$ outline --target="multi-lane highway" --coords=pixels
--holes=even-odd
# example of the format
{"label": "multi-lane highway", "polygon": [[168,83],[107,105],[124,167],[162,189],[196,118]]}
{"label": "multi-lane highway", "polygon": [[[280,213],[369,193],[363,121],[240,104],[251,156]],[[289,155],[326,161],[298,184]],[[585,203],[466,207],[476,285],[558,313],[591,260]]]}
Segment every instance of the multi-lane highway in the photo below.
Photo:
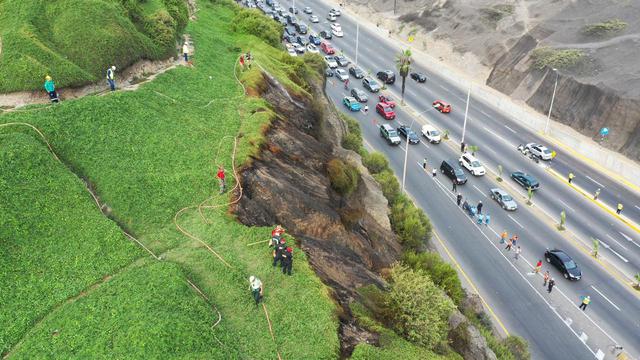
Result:
{"label": "multi-lane highway", "polygon": [[[387,155],[396,174],[401,178],[407,149],[406,190],[431,218],[434,227],[472,282],[478,286],[480,293],[508,331],[525,337],[530,343],[535,358],[554,359],[567,358],[584,359],[604,357],[611,358],[610,345],[621,344],[635,358],[640,352],[640,299],[625,282],[640,268],[640,234],[633,228],[602,208],[614,208],[620,200],[625,204],[624,215],[632,221],[640,220],[640,209],[634,206],[638,197],[634,190],[557,148],[558,157],[551,162],[535,162],[515,151],[518,143],[545,142],[529,128],[472,96],[464,142],[480,147],[477,156],[491,172],[481,178],[467,174],[469,181],[457,189],[470,202],[484,201],[483,213],[491,213],[491,224],[479,226],[456,205],[450,181],[442,175],[434,177],[422,168],[422,158],[428,158],[429,169],[439,166],[442,159],[458,159],[467,90],[457,88],[439,75],[438,71],[421,65],[420,54],[414,53],[413,71],[425,72],[430,77],[424,85],[407,79],[406,104],[396,107],[397,120],[386,121],[373,111],[376,97],[371,95],[368,113],[351,113],[361,124],[366,145]],[[380,70],[395,70],[394,57],[403,47],[374,26],[359,26],[358,66],[373,75]],[[542,287],[541,275],[532,274],[532,265],[543,256],[545,248],[562,248],[573,257],[582,269],[583,279],[571,283],[546,264],[543,270],[549,270],[558,284],[550,294]],[[418,132],[422,124],[429,123],[449,132],[451,139],[438,145],[428,144],[389,146],[379,135],[378,125],[385,122],[396,126],[401,122]],[[331,43],[355,62],[356,17],[344,13],[337,19],[345,33],[345,38],[334,38]],[[525,204],[526,192],[507,176],[515,170],[527,171],[538,179],[542,186],[534,195],[532,207]],[[488,190],[499,186],[514,195],[520,206],[516,212],[507,213],[488,197]],[[308,0],[296,0],[296,7],[310,6],[322,21],[318,24],[310,24],[313,32],[330,29],[325,19],[332,4]],[[498,243],[498,234],[504,230],[519,235],[523,256],[517,260]],[[335,77],[327,83],[327,93],[343,111],[348,112],[341,102],[347,91]],[[588,194],[601,187],[600,203],[595,202],[567,184],[564,178],[570,171],[577,175],[572,184]],[[452,104],[452,114],[441,114],[434,111],[430,102],[440,98]],[[567,213],[567,231],[560,232],[556,228],[562,209]],[[601,241],[599,262],[590,255],[593,238]],[[586,311],[577,309],[581,296],[590,295],[592,302]],[[387,92],[399,100],[400,78]],[[503,167],[505,181],[498,183],[494,178],[499,164]],[[351,78],[351,87],[362,88],[361,81]],[[302,12],[298,18],[308,18]],[[282,3],[286,9],[292,4]]]}

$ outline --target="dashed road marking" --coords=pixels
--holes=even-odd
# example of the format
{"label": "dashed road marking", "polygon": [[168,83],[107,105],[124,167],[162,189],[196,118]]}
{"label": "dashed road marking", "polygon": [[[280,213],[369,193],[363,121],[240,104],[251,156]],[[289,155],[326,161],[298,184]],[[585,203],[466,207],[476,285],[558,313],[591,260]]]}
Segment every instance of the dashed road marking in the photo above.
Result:
{"label": "dashed road marking", "polygon": [[524,227],[516,220],[509,214],[507,216],[519,226],[524,229]]}
{"label": "dashed road marking", "polygon": [[605,235],[610,238],[610,239],[616,243],[621,247],[626,250],[629,250],[626,247],[612,237],[611,235],[607,234]]}
{"label": "dashed road marking", "polygon": [[487,195],[480,189],[475,185],[472,185],[477,191],[485,197],[487,197]]}
{"label": "dashed road marking", "polygon": [[611,246],[601,240],[598,241],[606,248],[606,249],[610,251],[619,258],[626,263],[630,262],[624,257],[617,252],[611,248]]}
{"label": "dashed road marking", "polygon": [[506,125],[504,125],[504,127],[513,133],[516,134],[517,132],[510,127]]}
{"label": "dashed road marking", "polygon": [[557,200],[561,203],[567,208],[572,211],[575,212],[575,210],[563,201],[558,198]]}
{"label": "dashed road marking", "polygon": [[620,232],[619,232],[626,240],[632,243],[638,247],[640,247],[640,244],[636,243],[632,238],[624,233]]}
{"label": "dashed road marking", "polygon": [[592,284],[590,287],[603,297],[606,300],[615,308],[619,311],[621,311],[621,309],[614,303],[609,299],[601,292],[594,286]]}
{"label": "dashed road marking", "polygon": [[585,177],[596,184],[600,186],[601,189],[604,189],[605,187],[605,186],[598,182],[588,175],[585,175]]}

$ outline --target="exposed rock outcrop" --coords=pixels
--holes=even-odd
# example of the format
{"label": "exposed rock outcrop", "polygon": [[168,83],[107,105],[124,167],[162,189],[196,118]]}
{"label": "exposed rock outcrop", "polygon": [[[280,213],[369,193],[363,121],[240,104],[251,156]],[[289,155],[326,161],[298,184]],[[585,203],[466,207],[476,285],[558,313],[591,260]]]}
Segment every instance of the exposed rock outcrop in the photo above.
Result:
{"label": "exposed rock outcrop", "polygon": [[463,314],[456,310],[449,318],[449,324],[450,330],[449,335],[449,339],[454,350],[463,356],[464,359],[485,360],[493,360],[498,358],[488,346],[485,339],[479,331],[478,329],[471,325]]}

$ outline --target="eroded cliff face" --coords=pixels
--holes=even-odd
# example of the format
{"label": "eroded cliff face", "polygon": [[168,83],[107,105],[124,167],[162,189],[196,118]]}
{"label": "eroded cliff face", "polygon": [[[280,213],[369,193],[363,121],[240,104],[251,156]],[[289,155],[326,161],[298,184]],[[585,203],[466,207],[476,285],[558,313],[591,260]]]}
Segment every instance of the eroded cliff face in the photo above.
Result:
{"label": "eroded cliff face", "polygon": [[355,289],[372,284],[383,286],[384,282],[378,274],[380,270],[389,266],[398,259],[401,253],[401,247],[391,229],[388,216],[388,205],[377,184],[363,166],[359,165],[361,174],[357,190],[347,197],[342,197],[331,188],[325,164],[335,157],[360,165],[359,155],[339,147],[340,140],[346,129],[333,108],[322,95],[321,84],[315,84],[313,91],[320,108],[324,109],[323,120],[308,100],[290,100],[275,80],[266,78],[267,90],[262,96],[271,104],[281,118],[274,122],[266,135],[267,143],[259,157],[242,174],[244,196],[233,210],[241,222],[247,225],[270,226],[281,223],[300,243],[314,269],[324,282],[334,289],[335,296],[343,310],[341,332],[343,353],[349,353],[355,344],[362,341],[375,343],[376,336],[358,328],[348,313],[348,303],[356,296]]}

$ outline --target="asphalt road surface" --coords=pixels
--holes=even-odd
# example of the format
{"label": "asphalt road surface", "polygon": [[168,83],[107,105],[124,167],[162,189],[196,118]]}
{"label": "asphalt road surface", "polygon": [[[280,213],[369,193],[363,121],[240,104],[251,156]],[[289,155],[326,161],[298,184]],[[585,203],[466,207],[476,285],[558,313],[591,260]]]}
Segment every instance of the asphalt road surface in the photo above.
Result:
{"label": "asphalt road surface", "polygon": [[[397,120],[387,122],[374,112],[376,95],[370,94],[369,113],[351,113],[360,122],[367,147],[385,153],[399,178],[402,174],[406,142],[396,147],[389,146],[379,135],[378,124],[386,122],[395,127],[401,122],[418,132],[423,124],[430,123],[442,130],[447,129],[452,139],[437,145],[427,144],[409,145],[407,156],[406,190],[430,217],[437,232],[508,331],[525,337],[530,343],[534,358],[555,359],[586,359],[599,356],[598,349],[607,358],[614,358],[609,351],[611,344],[620,344],[636,358],[640,345],[640,300],[624,282],[628,276],[640,270],[640,233],[601,208],[603,204],[613,209],[620,199],[626,199],[624,215],[633,220],[640,219],[640,208],[635,208],[637,193],[560,150],[553,162],[535,162],[515,151],[518,144],[543,141],[529,129],[472,97],[464,142],[479,146],[478,158],[490,172],[484,177],[474,177],[468,173],[469,181],[457,189],[470,202],[484,201],[483,213],[491,213],[491,224],[479,226],[456,205],[450,181],[440,174],[434,178],[422,169],[422,160],[426,157],[430,168],[437,167],[443,159],[458,159],[467,89],[457,89],[433,72],[421,67],[418,60],[412,70],[426,73],[429,78],[426,84],[419,84],[407,78],[406,104],[396,107]],[[362,25],[359,29],[358,66],[374,75],[379,70],[395,70],[394,58],[401,48],[379,30]],[[577,282],[569,282],[556,270],[545,264],[543,271],[548,269],[558,285],[549,295],[542,286],[541,276],[532,273],[532,267],[543,255],[545,248],[563,248],[582,267],[583,279]],[[337,18],[345,33],[345,38],[335,38],[330,42],[354,62],[356,23],[347,13]],[[515,170],[526,171],[540,180],[541,188],[533,197],[534,206],[525,205],[526,191],[507,177]],[[501,187],[513,195],[520,205],[516,212],[507,213],[488,197],[489,188]],[[330,29],[325,17],[331,7],[323,2],[295,1],[298,8],[310,6],[321,19],[320,24],[309,24],[306,14],[298,14],[316,32]],[[503,229],[519,235],[523,253],[518,261],[498,243],[498,235]],[[327,92],[342,111],[349,112],[340,102],[347,92],[342,83],[334,78],[327,83]],[[597,204],[567,184],[563,178],[570,171],[577,175],[574,184],[589,194],[599,187],[601,204]],[[453,104],[452,114],[438,114],[430,105],[437,98]],[[589,255],[593,238],[601,240],[601,262],[596,261]],[[590,295],[593,301],[585,312],[576,308],[583,295]],[[567,212],[567,231],[560,232],[556,228],[562,210]],[[503,165],[505,182],[499,183],[494,179],[498,164]],[[400,81],[387,90],[399,103]],[[360,81],[351,77],[350,86],[362,88]],[[287,9],[291,4],[283,2]]]}

